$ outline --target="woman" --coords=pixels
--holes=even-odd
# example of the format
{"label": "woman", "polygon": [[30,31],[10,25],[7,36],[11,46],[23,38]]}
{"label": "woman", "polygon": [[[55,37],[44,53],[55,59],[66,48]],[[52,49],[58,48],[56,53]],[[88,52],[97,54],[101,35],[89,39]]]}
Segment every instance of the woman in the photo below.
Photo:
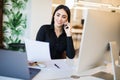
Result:
{"label": "woman", "polygon": [[71,33],[71,27],[69,23],[70,23],[70,11],[68,7],[64,5],[59,5],[55,10],[53,14],[51,24],[49,25],[45,25],[41,26],[41,27],[38,32],[36,38],[37,41],[42,41],[51,43],[50,44],[50,53],[51,59],[62,59],[66,57],[66,56],[71,59],[74,58],[75,54],[73,43]]}

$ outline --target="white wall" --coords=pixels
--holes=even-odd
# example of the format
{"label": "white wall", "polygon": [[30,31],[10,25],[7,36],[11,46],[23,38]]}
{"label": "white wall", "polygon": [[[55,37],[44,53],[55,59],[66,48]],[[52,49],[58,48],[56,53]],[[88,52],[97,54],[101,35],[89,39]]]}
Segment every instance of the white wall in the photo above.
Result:
{"label": "white wall", "polygon": [[38,31],[41,26],[41,25],[46,24],[50,24],[51,20],[52,10],[52,1],[50,0],[31,0],[31,5],[30,16],[29,20],[30,18],[29,25],[30,23],[29,30],[30,30],[28,34],[30,39],[35,39],[36,37],[36,35]]}

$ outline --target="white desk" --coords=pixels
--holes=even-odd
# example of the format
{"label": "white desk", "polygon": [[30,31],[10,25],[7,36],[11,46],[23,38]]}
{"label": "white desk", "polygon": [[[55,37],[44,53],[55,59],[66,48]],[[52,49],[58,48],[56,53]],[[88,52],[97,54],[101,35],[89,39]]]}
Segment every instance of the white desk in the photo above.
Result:
{"label": "white desk", "polygon": [[[73,75],[76,67],[74,63],[73,62],[75,61],[71,60],[66,60],[62,59],[64,60],[54,60],[50,62],[48,62],[46,63],[47,67],[45,68],[41,68],[41,72],[36,75],[32,80],[104,80],[99,78],[98,78],[90,76],[84,76],[77,79],[75,79],[71,78],[71,75]],[[87,71],[88,74],[92,74],[96,72],[103,71],[104,71],[104,67],[98,67],[98,68],[91,70]],[[19,79],[14,79],[16,78],[11,79],[13,78],[3,77],[1,75],[0,80],[9,80],[7,79],[12,80],[21,80]],[[56,64],[60,67],[60,69],[53,65]],[[40,68],[36,66],[35,66],[33,67]]]}

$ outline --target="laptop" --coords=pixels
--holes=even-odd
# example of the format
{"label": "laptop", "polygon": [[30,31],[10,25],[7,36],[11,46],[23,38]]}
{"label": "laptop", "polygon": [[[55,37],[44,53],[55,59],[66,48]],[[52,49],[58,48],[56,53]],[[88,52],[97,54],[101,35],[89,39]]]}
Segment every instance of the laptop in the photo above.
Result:
{"label": "laptop", "polygon": [[14,51],[8,50],[0,49],[0,76],[4,76],[16,78],[27,80],[31,80],[31,79],[42,70],[34,68],[29,68],[28,65],[27,54],[24,52]]}
{"label": "laptop", "polygon": [[27,39],[25,39],[25,46],[28,59],[28,61],[33,62],[42,62],[43,63],[51,60],[50,53],[49,43],[48,42],[38,41]]}

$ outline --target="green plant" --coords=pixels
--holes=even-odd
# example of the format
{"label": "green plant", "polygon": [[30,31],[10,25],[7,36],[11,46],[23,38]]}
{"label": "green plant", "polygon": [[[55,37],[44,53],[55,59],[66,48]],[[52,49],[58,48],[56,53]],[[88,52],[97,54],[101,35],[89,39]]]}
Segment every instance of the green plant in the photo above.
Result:
{"label": "green plant", "polygon": [[22,39],[23,38],[21,38],[24,33],[25,30],[27,26],[26,24],[27,18],[26,14],[24,14],[25,6],[26,8],[25,4],[26,5],[28,0],[4,0],[4,10],[3,29],[4,39],[4,43],[5,47],[9,49],[10,48],[9,44],[14,43],[21,43]]}

